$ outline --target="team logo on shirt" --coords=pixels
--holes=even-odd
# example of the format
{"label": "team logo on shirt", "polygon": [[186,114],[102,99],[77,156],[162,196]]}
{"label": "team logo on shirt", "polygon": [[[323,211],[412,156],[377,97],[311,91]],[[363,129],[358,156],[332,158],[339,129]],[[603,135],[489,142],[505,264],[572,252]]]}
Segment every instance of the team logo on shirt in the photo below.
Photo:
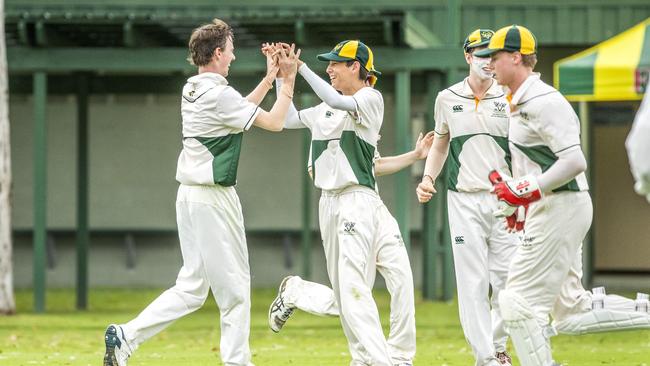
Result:
{"label": "team logo on shirt", "polygon": [[534,243],[535,237],[531,236],[523,236],[521,239],[522,246],[525,247],[531,247]]}
{"label": "team logo on shirt", "polygon": [[326,118],[330,118],[333,114],[333,112],[328,110],[327,112],[326,110],[325,116]]}
{"label": "team logo on shirt", "polygon": [[192,90],[187,94],[191,97],[193,97],[196,91],[197,90]]}
{"label": "team logo on shirt", "polygon": [[348,221],[344,221],[343,224],[343,230],[345,234],[347,234],[351,235],[356,234],[355,226],[355,222]]}
{"label": "team logo on shirt", "polygon": [[454,113],[463,112],[463,105],[454,105],[452,108],[452,109]]}
{"label": "team logo on shirt", "polygon": [[520,115],[520,118],[526,120],[527,122],[530,118],[529,114],[523,111],[521,111],[519,115]]}
{"label": "team logo on shirt", "polygon": [[400,245],[404,245],[403,239],[401,235],[399,234],[394,234],[394,237]]}
{"label": "team logo on shirt", "polygon": [[465,244],[464,236],[455,236],[454,241],[455,244]]}
{"label": "team logo on shirt", "polygon": [[507,118],[506,108],[507,104],[504,102],[493,101],[494,107],[494,109],[492,114],[491,117],[502,118]]}

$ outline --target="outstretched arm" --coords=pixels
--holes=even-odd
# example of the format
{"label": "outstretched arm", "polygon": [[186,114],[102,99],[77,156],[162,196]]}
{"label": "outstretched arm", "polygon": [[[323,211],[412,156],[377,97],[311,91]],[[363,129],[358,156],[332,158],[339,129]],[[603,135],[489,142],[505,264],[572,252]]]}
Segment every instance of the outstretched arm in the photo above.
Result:
{"label": "outstretched arm", "polygon": [[[291,102],[288,109],[284,125],[284,129],[294,129],[305,128],[307,127],[301,121],[297,110],[292,102]],[[276,81],[276,91],[277,95],[280,95],[283,82],[283,78],[277,78]]]}
{"label": "outstretched arm", "polygon": [[328,105],[333,108],[353,112],[357,110],[357,105],[355,99],[351,96],[346,96],[342,95],[331,86],[331,85],[321,78],[315,73],[303,62],[298,71],[307,82],[319,98]]}
{"label": "outstretched arm", "polygon": [[632,173],[635,180],[635,189],[638,194],[645,196],[650,203],[650,158],[650,125],[650,91],[647,91],[637,113],[631,130],[626,140],[626,146]]}
{"label": "outstretched arm", "polygon": [[262,52],[266,58],[267,70],[266,74],[252,92],[246,96],[247,100],[257,105],[259,105],[267,94],[269,90],[273,88],[273,81],[277,74],[279,69],[276,54],[272,52],[269,44],[264,43],[262,47]]}
{"label": "outstretched arm", "polygon": [[375,161],[375,172],[376,176],[389,175],[394,173],[406,167],[411,165],[417,161],[426,158],[431,147],[434,137],[434,132],[432,131],[424,135],[420,133],[413,150],[400,155],[380,158]]}
{"label": "outstretched arm", "polygon": [[294,53],[295,46],[293,44],[288,53],[280,52],[278,56],[280,72],[284,75],[284,81],[276,100],[272,108],[269,112],[262,110],[254,121],[254,125],[261,128],[272,131],[282,131],[289,107],[292,103],[293,93],[297,64],[297,60],[300,54],[300,50]]}

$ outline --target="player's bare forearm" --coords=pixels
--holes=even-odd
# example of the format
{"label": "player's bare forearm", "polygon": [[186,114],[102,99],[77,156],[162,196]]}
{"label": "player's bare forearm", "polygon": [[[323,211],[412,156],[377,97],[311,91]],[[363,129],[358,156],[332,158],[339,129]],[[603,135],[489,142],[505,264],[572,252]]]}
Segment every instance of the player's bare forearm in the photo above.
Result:
{"label": "player's bare forearm", "polygon": [[424,171],[422,176],[429,176],[433,181],[437,178],[441,171],[448,154],[449,144],[449,135],[436,135],[434,139],[431,147],[427,156]]}
{"label": "player's bare forearm", "polygon": [[389,175],[397,172],[401,170],[406,167],[410,166],[418,160],[417,155],[415,151],[410,151],[401,155],[386,157],[381,157],[375,161],[375,175],[378,176]]}
{"label": "player's bare forearm", "polygon": [[420,133],[417,139],[413,150],[409,152],[396,156],[386,157],[381,157],[375,161],[375,174],[378,176],[392,174],[406,167],[411,165],[417,161],[426,158],[431,147],[435,132],[431,131],[426,134]]}
{"label": "player's bare forearm", "polygon": [[273,86],[273,82],[275,75],[267,74],[260,82],[251,93],[249,93],[246,97],[247,100],[257,105],[259,105],[262,101],[268,92]]}
{"label": "player's bare forearm", "polygon": [[282,131],[286,118],[288,110],[292,102],[295,79],[295,74],[285,77],[276,101],[271,110],[267,112],[262,110],[258,115],[254,123],[258,127],[271,131]]}

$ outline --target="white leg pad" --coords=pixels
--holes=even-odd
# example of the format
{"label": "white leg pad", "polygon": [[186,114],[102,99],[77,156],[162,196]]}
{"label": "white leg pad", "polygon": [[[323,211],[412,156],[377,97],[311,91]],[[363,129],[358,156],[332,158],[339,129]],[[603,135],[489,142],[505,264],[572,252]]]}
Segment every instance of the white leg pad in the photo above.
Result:
{"label": "white leg pad", "polygon": [[590,333],[642,329],[650,329],[650,313],[631,311],[624,311],[604,308],[606,309],[595,309],[583,313],[572,315],[560,321],[555,321],[553,324],[559,333],[574,335]]}
{"label": "white leg pad", "polygon": [[546,366],[553,365],[549,341],[543,334],[542,329],[535,319],[533,315],[532,309],[525,299],[515,292],[506,289],[501,291],[499,295],[499,303],[506,328],[509,333],[522,366]]}

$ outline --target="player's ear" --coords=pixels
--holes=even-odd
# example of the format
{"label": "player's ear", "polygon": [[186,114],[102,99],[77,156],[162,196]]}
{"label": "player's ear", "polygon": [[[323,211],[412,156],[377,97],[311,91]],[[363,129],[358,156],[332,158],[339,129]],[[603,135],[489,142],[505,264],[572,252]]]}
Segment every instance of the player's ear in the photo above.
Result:
{"label": "player's ear", "polygon": [[464,56],[467,63],[467,64],[471,64],[471,53],[467,52],[464,52]]}
{"label": "player's ear", "polygon": [[222,51],[220,47],[216,47],[213,53],[213,59],[217,60],[221,57]]}

